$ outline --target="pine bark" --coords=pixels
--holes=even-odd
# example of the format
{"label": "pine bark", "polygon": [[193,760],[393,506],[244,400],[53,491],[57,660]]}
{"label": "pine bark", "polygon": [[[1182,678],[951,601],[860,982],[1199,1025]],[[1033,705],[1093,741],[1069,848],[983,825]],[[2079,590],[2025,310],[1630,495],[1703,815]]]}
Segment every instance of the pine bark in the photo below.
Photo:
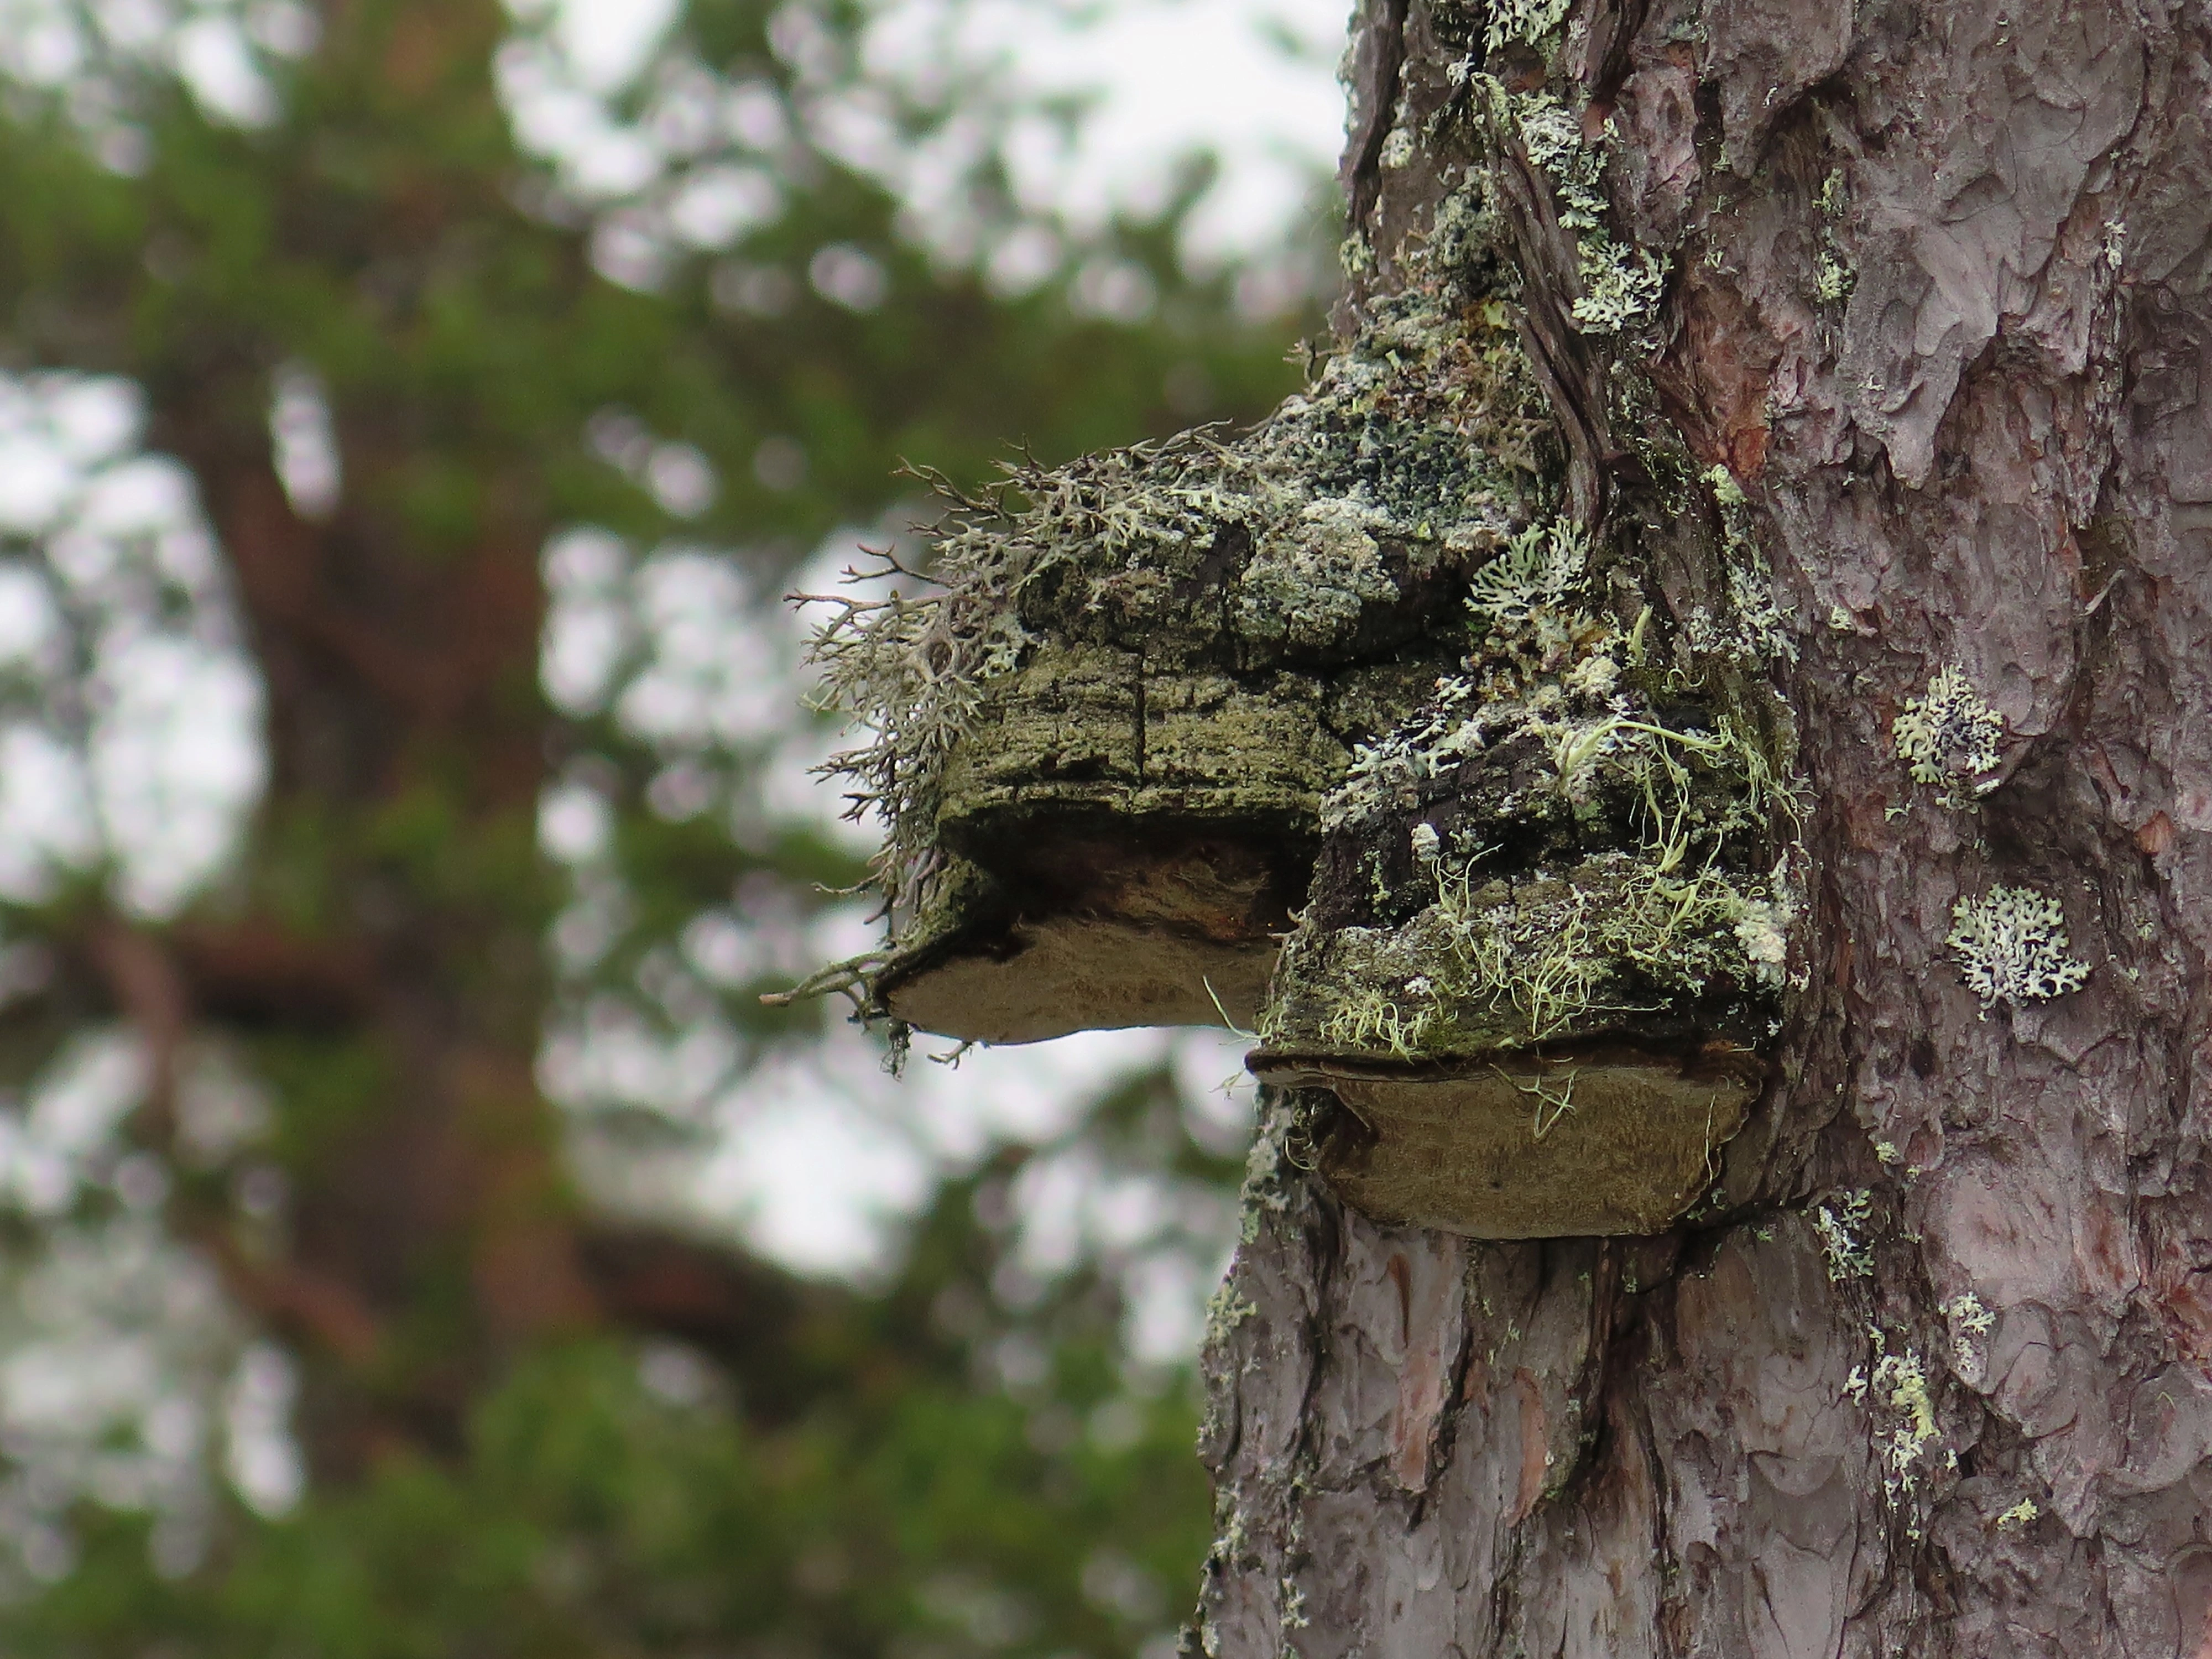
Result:
{"label": "pine bark", "polygon": [[[1491,168],[1522,280],[1516,310],[1574,454],[1577,510],[1601,516],[1640,420],[1663,421],[1740,483],[1792,618],[1796,659],[1776,671],[1798,720],[1811,877],[1804,974],[1765,1095],[1725,1155],[1715,1204],[1662,1237],[1492,1243],[1372,1224],[1298,1167],[1291,1099],[1274,1100],[1207,1361],[1219,1528],[1191,1639],[1208,1655],[2195,1655],[2212,1649],[2212,422],[2198,391],[2212,353],[2212,70],[2203,13],[2160,3],[1580,0],[1559,47],[1586,136],[1610,132],[1606,185],[1617,236],[1669,261],[1658,324],[1638,362],[1656,404],[1624,414],[1571,320],[1576,270],[1535,170],[1465,115],[1467,75],[1536,74],[1446,0],[1365,0],[1356,19],[1346,195],[1373,260],[1339,318],[1351,330],[1468,169]],[[2056,896],[2088,982],[2064,997],[1984,1009],[1948,947],[1954,905],[2000,884]],[[1893,720],[1954,665],[2004,720],[1987,793],[1948,805],[1899,760]]]}

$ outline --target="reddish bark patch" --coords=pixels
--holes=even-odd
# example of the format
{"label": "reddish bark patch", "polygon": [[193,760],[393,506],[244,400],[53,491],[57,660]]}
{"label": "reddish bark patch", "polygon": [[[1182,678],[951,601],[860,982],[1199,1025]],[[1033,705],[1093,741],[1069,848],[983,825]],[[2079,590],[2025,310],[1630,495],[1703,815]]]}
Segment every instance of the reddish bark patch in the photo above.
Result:
{"label": "reddish bark patch", "polygon": [[1738,479],[1755,478],[1764,465],[1768,439],[1766,411],[1771,380],[1781,350],[1733,283],[1693,262],[1683,272],[1677,304],[1682,326],[1674,343],[1653,369],[1652,379],[1663,406],[1700,461],[1725,461]]}
{"label": "reddish bark patch", "polygon": [[1537,1382],[1525,1366],[1516,1370],[1514,1382],[1519,1399],[1522,1465],[1514,1508],[1509,1524],[1517,1525],[1529,1514],[1543,1491],[1549,1462],[1546,1418]]}
{"label": "reddish bark patch", "polygon": [[2136,831],[2136,841],[2140,849],[2148,855],[2155,857],[2167,851],[2173,842],[2175,832],[2172,821],[2163,811],[2154,812],[2149,819]]}
{"label": "reddish bark patch", "polygon": [[1452,1393],[1450,1375],[1463,1341],[1464,1326],[1455,1305],[1463,1294],[1463,1260],[1456,1251],[1449,1251],[1425,1272],[1403,1252],[1394,1252],[1384,1271],[1399,1291],[1402,1355],[1397,1372],[1398,1401],[1391,1428],[1389,1465],[1397,1484],[1408,1493],[1424,1492],[1430,1486],[1438,1434]]}

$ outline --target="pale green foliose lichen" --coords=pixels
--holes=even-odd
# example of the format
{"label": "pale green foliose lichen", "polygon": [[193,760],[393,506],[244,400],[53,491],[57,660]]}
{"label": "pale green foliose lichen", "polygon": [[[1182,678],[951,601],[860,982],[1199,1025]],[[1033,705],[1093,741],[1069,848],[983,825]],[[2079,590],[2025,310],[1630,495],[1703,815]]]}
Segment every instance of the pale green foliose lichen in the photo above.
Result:
{"label": "pale green foliose lichen", "polygon": [[1563,26],[1571,6],[1571,0],[1491,0],[1485,38],[1487,51],[1493,53],[1515,42],[1539,47]]}
{"label": "pale green foliose lichen", "polygon": [[[1885,1408],[1896,1419],[1882,1442],[1885,1488],[1892,1498],[1917,1486],[1920,1466],[1941,1436],[1932,1391],[1923,1361],[1908,1349],[1901,1352],[1888,1352],[1887,1334],[1878,1328],[1871,1332],[1875,1357],[1871,1373],[1865,1365],[1855,1366],[1844,1389],[1852,1400]],[[1946,1454],[1946,1466],[1955,1467],[1955,1454]]]}
{"label": "pale green foliose lichen", "polygon": [[1692,648],[1701,653],[1723,654],[1748,665],[1778,659],[1795,662],[1798,650],[1788,630],[1789,616],[1777,599],[1771,568],[1755,535],[1748,501],[1740,483],[1725,465],[1716,465],[1704,475],[1720,516],[1729,603],[1725,618],[1717,619],[1701,609],[1691,617],[1687,632]]}
{"label": "pale green foliose lichen", "polygon": [[1979,1382],[1988,1361],[1983,1341],[1995,1327],[1996,1316],[1972,1292],[1963,1292],[1944,1304],[1942,1310],[1953,1323],[1953,1366],[1957,1374],[1971,1385]]}
{"label": "pale green foliose lichen", "polygon": [[1942,787],[1944,804],[1960,809],[1995,785],[1987,776],[1999,766],[2003,718],[1987,704],[1960,668],[1954,665],[1935,675],[1923,696],[1907,699],[1891,725],[1895,752],[1916,782]]}
{"label": "pale green foliose lichen", "polygon": [[1821,218],[1819,250],[1815,261],[1814,293],[1821,304],[1838,304],[1848,299],[1856,284],[1856,275],[1837,236],[1837,228],[1849,209],[1849,186],[1841,168],[1831,170],[1815,199]]}
{"label": "pale green foliose lichen", "polygon": [[1995,1316],[1972,1292],[1964,1292],[1954,1297],[1945,1307],[1945,1311],[1964,1332],[1974,1336],[1985,1335],[1995,1325]]}
{"label": "pale green foliose lichen", "polygon": [[1877,1359],[1870,1381],[1874,1395],[1900,1419],[1889,1433],[1885,1449],[1893,1483],[1907,1487],[1914,1484],[1917,1467],[1940,1435],[1935,1405],[1924,1368],[1917,1357],[1908,1351],[1899,1353],[1882,1352]]}
{"label": "pale green foliose lichen", "polygon": [[1531,524],[1511,538],[1499,552],[1478,570],[1470,580],[1464,603],[1468,611],[1493,629],[1531,627],[1543,612],[1559,612],[1587,579],[1589,550],[1588,535],[1578,526],[1562,520]]}
{"label": "pale green foliose lichen", "polygon": [[1843,1195],[1837,1204],[1818,1206],[1812,1218],[1822,1244],[1830,1279],[1836,1282],[1871,1274],[1875,1267],[1872,1253],[1862,1236],[1871,1211],[1872,1192],[1863,1189]]}
{"label": "pale green foliose lichen", "polygon": [[1575,237],[1582,295],[1573,303],[1571,315],[1584,333],[1603,336],[1623,332],[1654,315],[1663,289],[1668,262],[1648,249],[1616,243],[1606,225],[1607,200],[1602,188],[1603,154],[1599,146],[1585,140],[1578,118],[1554,96],[1541,91],[1508,96],[1507,106],[1529,161],[1552,180],[1559,225]]}
{"label": "pale green foliose lichen", "polygon": [[1838,253],[1825,248],[1816,257],[1814,288],[1815,295],[1823,304],[1835,304],[1847,299],[1855,285],[1856,276]]}
{"label": "pale green foliose lichen", "polygon": [[2063,908],[2057,899],[2028,890],[1999,885],[1978,898],[1960,897],[1953,907],[1953,929],[1946,942],[1957,957],[1964,981],[1981,1000],[1984,1018],[1999,1000],[2016,1007],[2031,1001],[2052,999],[2079,988],[2089,976],[2089,964],[2070,957]]}

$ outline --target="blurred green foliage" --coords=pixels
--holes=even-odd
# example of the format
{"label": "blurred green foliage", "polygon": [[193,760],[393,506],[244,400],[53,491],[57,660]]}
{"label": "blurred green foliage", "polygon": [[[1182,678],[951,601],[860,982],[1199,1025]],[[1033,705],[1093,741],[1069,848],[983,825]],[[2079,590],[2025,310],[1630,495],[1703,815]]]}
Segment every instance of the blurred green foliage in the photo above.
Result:
{"label": "blurred green foliage", "polygon": [[[264,471],[271,376],[305,364],[328,392],[356,533],[398,548],[430,615],[473,604],[459,575],[491,526],[538,538],[572,524],[605,526],[641,558],[664,542],[701,547],[769,593],[838,526],[875,526],[911,495],[902,458],[975,483],[1016,442],[1048,461],[1208,420],[1255,416],[1296,383],[1284,352],[1310,318],[1242,319],[1227,276],[1194,280],[1173,259],[1173,221],[1114,228],[1112,250],[1147,272],[1158,304],[1129,323],[1079,314],[1065,276],[1012,298],[911,248],[884,189],[799,137],[777,157],[784,210],[727,253],[675,251],[655,284],[618,286],[592,270],[594,215],[516,150],[489,77],[503,14],[441,0],[331,0],[315,52],[264,65],[280,101],[265,126],[213,119],[165,74],[111,64],[133,164],[118,169],[57,102],[14,94],[0,123],[0,343],[12,366],[113,372],[146,386],[155,442],[191,461],[220,529],[234,524],[235,467]],[[0,1601],[0,1650],[12,1656],[279,1657],[1132,1654],[1178,1621],[1209,1529],[1188,1377],[1137,1376],[1121,1352],[1115,1285],[1092,1264],[1010,1300],[1002,1212],[1013,1153],[941,1191],[886,1289],[798,1285],[756,1262],[745,1279],[778,1312],[717,1347],[605,1325],[488,1337],[459,1243],[434,1239],[363,1385],[404,1402],[416,1374],[461,1390],[459,1437],[368,1438],[365,1461],[325,1460],[299,1509],[270,1520],[225,1498],[198,1559],[162,1561],[143,1514],[80,1498],[74,1565]],[[759,1045],[811,1041],[823,1012],[763,1013],[755,983],[710,985],[679,964],[685,927],[766,879],[803,915],[862,872],[848,849],[804,824],[746,839],[732,815],[758,793],[769,746],[639,730],[612,693],[556,722],[521,655],[500,663],[480,718],[524,733],[529,787],[586,777],[616,814],[604,878],[623,895],[608,934],[561,985],[500,955],[501,930],[529,938],[562,900],[514,790],[486,805],[470,730],[428,714],[392,789],[367,801],[281,770],[238,879],[178,922],[179,934],[241,909],[336,952],[377,895],[393,891],[455,1026],[495,1032],[610,996],[672,1032],[711,1002],[715,1017]],[[339,1182],[367,1126],[406,1103],[403,1056],[380,1029],[252,1011],[228,1036],[270,1094],[274,1121],[252,1154],[308,1196]],[[1226,1189],[1234,1168],[1182,1133],[1164,1077],[1128,1088],[1085,1128],[1107,1158]],[[722,83],[790,90],[762,0],[692,0],[671,38]],[[627,432],[696,448],[720,486],[695,514],[675,514],[619,452]],[[197,1227],[229,1229],[246,1255],[281,1247],[283,1228],[230,1213],[235,1170],[177,1171]],[[884,278],[880,302],[855,309],[817,290],[807,271],[827,246],[859,249]],[[8,1018],[51,1048],[100,998],[65,975],[53,1000]],[[94,899],[74,891],[10,924],[73,950]],[[676,766],[708,782],[674,807],[652,788]],[[828,38],[848,40],[858,14],[823,7]]]}
{"label": "blurred green foliage", "polygon": [[560,1659],[598,1656],[1124,1652],[1176,1620],[1208,1536],[1205,1480],[1193,1457],[1187,1378],[1152,1396],[1122,1390],[1096,1284],[1060,1287],[1048,1373],[1014,1396],[975,1370],[976,1346],[945,1333],[946,1307],[973,1297],[987,1243],[971,1220],[972,1181],[946,1188],[896,1285],[872,1298],[812,1291],[787,1348],[742,1367],[786,1368],[780,1411],[748,1410],[741,1388],[684,1352],[602,1339],[546,1348],[524,1358],[473,1413],[465,1455],[447,1462],[396,1454],[350,1490],[322,1492],[281,1523],[233,1512],[216,1558],[203,1571],[168,1580],[150,1567],[143,1521],[86,1506],[82,1565],[46,1593],[0,1612],[0,1638],[11,1655],[319,1656],[320,1659]]}

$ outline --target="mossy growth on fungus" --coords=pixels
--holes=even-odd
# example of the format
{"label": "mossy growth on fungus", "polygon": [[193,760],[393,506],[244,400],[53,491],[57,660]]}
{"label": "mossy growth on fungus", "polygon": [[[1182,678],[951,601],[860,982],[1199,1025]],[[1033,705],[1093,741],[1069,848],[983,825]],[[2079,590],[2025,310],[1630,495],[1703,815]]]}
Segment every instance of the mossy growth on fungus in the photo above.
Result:
{"label": "mossy growth on fungus", "polygon": [[1599,1036],[1665,1042],[1723,1033],[1747,1045],[1771,1036],[1793,911],[1776,843],[1775,817],[1793,809],[1769,756],[1769,740],[1744,715],[1684,697],[1681,672],[1637,659],[1640,641],[1573,607],[1542,605],[1437,686],[1412,720],[1359,750],[1349,776],[1322,804],[1324,838],[1311,899],[1285,951],[1260,1033],[1266,1049],[1424,1061]]}
{"label": "mossy growth on fungus", "polygon": [[1359,337],[1323,364],[1309,390],[1240,437],[1203,431],[1048,468],[1013,465],[998,487],[971,495],[938,481],[947,506],[924,567],[885,599],[844,599],[815,647],[829,697],[868,738],[834,763],[853,785],[854,811],[880,817],[888,833],[876,870],[894,928],[885,951],[817,978],[874,1012],[958,1036],[1018,1042],[1093,1025],[1250,1019],[1310,868],[1322,799],[1346,775],[1357,744],[1397,724],[1465,653],[1472,621],[1462,604],[1471,580],[1548,510],[1559,462],[1507,314],[1452,276],[1379,301]]}
{"label": "mossy growth on fungus", "polygon": [[1358,748],[1352,769],[1322,803],[1322,846],[1309,898],[1280,956],[1249,1064],[1264,1079],[1290,1087],[1327,1087],[1349,1111],[1317,1139],[1322,1170],[1370,1215],[1492,1237],[1652,1231],[1678,1214],[1712,1178],[1711,1155],[1739,1127],[1764,1071],[1755,1056],[1778,1029],[1796,906],[1787,873],[1796,803],[1787,782],[1790,731],[1780,703],[1749,671],[1767,655],[1732,647],[1771,618],[1747,614],[1729,553],[1741,496],[1711,508],[1717,629],[1701,605],[1679,627],[1647,603],[1622,616],[1642,566],[1559,522],[1528,526],[1470,584],[1471,649],[1406,721]]}

